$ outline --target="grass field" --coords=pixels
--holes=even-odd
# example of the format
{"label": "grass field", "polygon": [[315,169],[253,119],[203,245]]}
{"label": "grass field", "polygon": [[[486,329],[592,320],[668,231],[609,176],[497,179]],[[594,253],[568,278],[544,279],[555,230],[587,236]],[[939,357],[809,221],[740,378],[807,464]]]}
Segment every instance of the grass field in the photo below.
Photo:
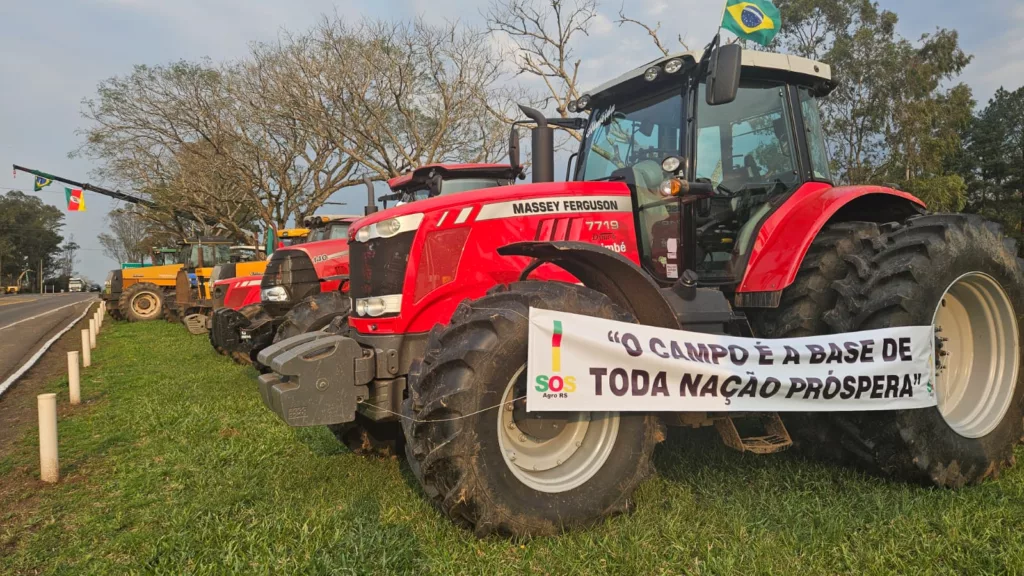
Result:
{"label": "grass field", "polygon": [[16,452],[0,459],[0,574],[250,573],[631,574],[930,574],[1024,573],[1024,467],[1015,469],[996,482],[957,492],[911,487],[805,461],[788,454],[764,457],[738,455],[721,446],[712,434],[674,432],[655,454],[659,475],[641,486],[635,514],[611,519],[591,531],[523,542],[494,539],[482,541],[452,526],[424,501],[410,474],[399,460],[367,460],[347,452],[326,429],[291,429],[263,408],[255,391],[254,374],[213,353],[205,337],[190,337],[182,327],[161,323],[129,324],[106,323],[92,368],[82,377],[86,404],[63,416],[59,428],[63,481],[52,487],[37,482],[35,436],[26,436]]}

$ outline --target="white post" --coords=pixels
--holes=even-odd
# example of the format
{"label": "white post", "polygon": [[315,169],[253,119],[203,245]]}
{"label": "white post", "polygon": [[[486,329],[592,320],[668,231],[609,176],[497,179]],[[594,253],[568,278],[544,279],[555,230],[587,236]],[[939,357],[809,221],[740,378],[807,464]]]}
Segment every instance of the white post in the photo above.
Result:
{"label": "white post", "polygon": [[79,351],[68,351],[68,371],[70,404],[75,405],[80,404],[80,380]]}
{"label": "white post", "polygon": [[56,395],[55,393],[37,395],[39,426],[40,472],[41,481],[53,483],[59,481],[59,471],[57,427]]}
{"label": "white post", "polygon": [[95,349],[96,345],[96,322],[94,318],[90,318],[89,323],[89,341],[90,349]]}
{"label": "white post", "polygon": [[82,367],[87,368],[91,366],[91,359],[90,336],[89,329],[86,328],[81,330],[82,352]]}

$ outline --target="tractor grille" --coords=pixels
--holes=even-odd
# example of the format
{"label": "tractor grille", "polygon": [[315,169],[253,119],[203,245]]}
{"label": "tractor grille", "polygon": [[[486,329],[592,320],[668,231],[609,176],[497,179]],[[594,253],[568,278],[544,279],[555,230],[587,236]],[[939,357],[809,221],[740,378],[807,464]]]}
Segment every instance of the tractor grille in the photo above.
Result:
{"label": "tractor grille", "polygon": [[371,296],[379,296],[401,294],[403,287],[411,246],[415,237],[415,230],[387,238],[378,238],[363,242],[353,242],[349,244],[350,268],[350,296],[355,299]]}
{"label": "tractor grille", "polygon": [[297,249],[277,250],[269,260],[264,274],[261,281],[261,290],[278,286],[283,286],[288,290],[289,298],[288,302],[264,302],[265,309],[273,316],[283,315],[293,306],[306,297],[320,293],[320,283],[318,274],[307,254]]}

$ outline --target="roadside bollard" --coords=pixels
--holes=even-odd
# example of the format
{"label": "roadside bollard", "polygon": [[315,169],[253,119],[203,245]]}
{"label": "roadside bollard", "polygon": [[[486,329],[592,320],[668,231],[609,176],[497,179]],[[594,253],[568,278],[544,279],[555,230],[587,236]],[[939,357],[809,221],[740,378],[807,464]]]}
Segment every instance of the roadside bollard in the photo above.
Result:
{"label": "roadside bollard", "polygon": [[68,351],[68,371],[70,404],[75,405],[80,404],[80,380],[79,351]]}
{"label": "roadside bollard", "polygon": [[59,466],[57,440],[57,427],[56,394],[50,393],[37,395],[39,426],[40,474],[41,481],[53,483],[59,481]]}
{"label": "roadside bollard", "polygon": [[86,328],[81,330],[82,350],[82,367],[87,368],[91,366],[91,354],[89,329]]}
{"label": "roadside bollard", "polygon": [[95,349],[96,345],[96,323],[95,319],[89,319],[89,343],[90,349]]}

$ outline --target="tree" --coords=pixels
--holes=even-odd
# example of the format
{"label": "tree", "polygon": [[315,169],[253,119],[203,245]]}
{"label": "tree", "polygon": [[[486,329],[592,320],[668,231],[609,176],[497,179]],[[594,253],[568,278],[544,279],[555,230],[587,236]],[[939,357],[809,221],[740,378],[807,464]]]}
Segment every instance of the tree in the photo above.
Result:
{"label": "tree", "polygon": [[338,18],[325,19],[306,35],[292,37],[276,48],[286,63],[281,65],[283,73],[274,88],[288,105],[281,113],[294,115],[292,121],[305,122],[317,142],[327,142],[339,156],[350,158],[375,179],[386,179],[423,165],[442,162],[492,162],[505,156],[507,129],[500,114],[509,110],[509,99],[501,87],[502,62],[477,31],[456,24],[432,25],[420,20],[408,24],[366,20],[352,26]]}
{"label": "tree", "polygon": [[143,192],[162,208],[140,212],[165,228],[186,235],[188,226],[174,214],[184,212],[241,240],[249,238],[260,224],[280,227],[311,214],[340,189],[360,182],[364,173],[383,180],[424,164],[449,161],[482,162],[497,160],[505,151],[505,127],[495,111],[507,108],[498,89],[502,63],[477,32],[456,24],[390,23],[366,20],[353,25],[327,18],[307,33],[283,35],[277,43],[255,45],[246,59],[231,63],[183,62],[157,67],[138,66],[129,76],[112,78],[100,84],[96,98],[85,102],[83,115],[91,122],[79,152],[103,162],[102,176]]}
{"label": "tree", "polygon": [[[581,61],[575,52],[574,40],[580,36],[588,36],[591,24],[598,15],[597,0],[494,0],[485,14],[489,31],[506,37],[511,41],[503,56],[514,64],[516,74],[541,80],[546,88],[545,105],[553,105],[556,113],[561,117],[569,117],[568,103],[582,96],[577,84]],[[570,132],[579,141],[579,133]]]}
{"label": "tree", "polygon": [[37,271],[42,260],[45,275],[55,271],[55,265],[60,245],[63,239],[59,231],[63,225],[64,215],[59,209],[45,204],[38,198],[15,191],[11,191],[0,197],[0,277],[9,282],[16,279],[24,270]]}
{"label": "tree", "polygon": [[778,5],[783,14],[783,27],[776,41],[776,48],[830,64],[837,87],[822,105],[827,138],[836,174],[842,182],[892,184],[920,196],[934,210],[960,210],[964,205],[966,187],[961,177],[945,168],[960,146],[960,134],[970,119],[973,103],[969,86],[952,83],[971,60],[960,48],[956,31],[942,30],[922,36],[916,44],[896,33],[897,15],[868,0],[779,0]]}
{"label": "tree", "polygon": [[60,246],[56,264],[56,270],[59,276],[66,281],[66,280],[74,275],[74,271],[76,264],[76,258],[77,252],[80,247],[74,240],[74,236],[70,235],[66,241]]}
{"label": "tree", "polygon": [[1024,87],[1011,92],[1000,88],[964,131],[962,153],[955,164],[955,168],[967,182],[968,196],[966,211],[982,214],[987,218],[1002,223],[1005,229],[1024,245]]}
{"label": "tree", "polygon": [[116,209],[109,212],[106,219],[108,224],[109,232],[100,233],[97,238],[106,255],[122,264],[129,262],[142,262],[147,254],[150,247],[148,243],[151,233],[151,224],[136,211],[132,209]]}

